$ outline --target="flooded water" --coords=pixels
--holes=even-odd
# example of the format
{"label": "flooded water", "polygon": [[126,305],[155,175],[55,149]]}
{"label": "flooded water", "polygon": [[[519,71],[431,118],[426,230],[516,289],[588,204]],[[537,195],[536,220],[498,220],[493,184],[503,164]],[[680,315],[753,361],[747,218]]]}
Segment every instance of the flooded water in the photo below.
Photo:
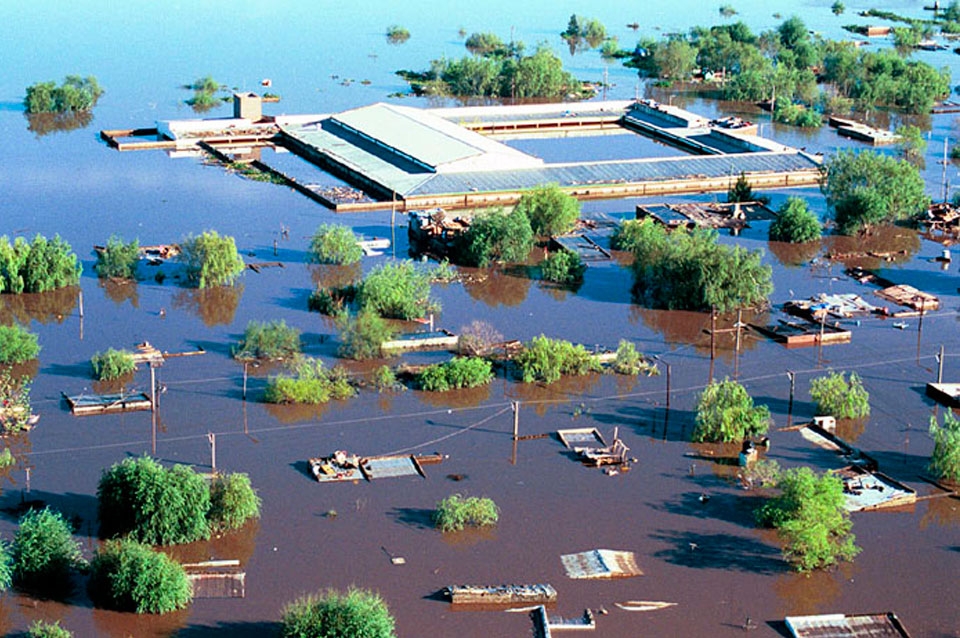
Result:
{"label": "flooded water", "polygon": [[[596,82],[608,73],[611,100],[652,92],[630,71],[590,53],[568,54],[557,35],[578,6],[543,2],[522,5],[370,2],[353,11],[311,2],[59,3],[44,0],[10,10],[0,50],[0,132],[6,143],[0,173],[0,235],[62,235],[84,260],[81,286],[46,295],[0,296],[0,323],[18,321],[40,335],[41,359],[22,371],[34,376],[32,399],[42,418],[36,430],[5,441],[18,458],[16,466],[0,471],[0,537],[10,540],[21,500],[43,501],[82,521],[78,534],[89,557],[96,543],[96,486],[102,469],[128,456],[153,453],[162,461],[211,469],[208,433],[217,434],[217,469],[248,472],[263,499],[263,518],[236,534],[169,551],[180,559],[239,558],[247,573],[246,599],[196,601],[185,611],[157,618],[93,609],[80,584],[68,601],[37,601],[11,592],[0,599],[0,630],[21,632],[34,618],[59,619],[79,636],[261,636],[273,630],[284,603],[305,592],[356,585],[378,590],[389,603],[400,636],[530,636],[526,614],[454,611],[435,594],[447,585],[551,582],[560,594],[553,612],[569,617],[600,608],[597,636],[736,636],[755,623],[758,635],[783,635],[785,614],[895,611],[915,637],[960,637],[960,609],[954,600],[960,573],[960,501],[937,497],[903,510],[853,515],[860,556],[838,570],[806,577],[788,571],[773,535],[755,528],[751,513],[758,497],[739,488],[730,463],[710,460],[689,443],[696,395],[711,377],[737,376],[782,426],[812,416],[808,381],[828,369],[858,371],[871,394],[872,415],[864,422],[842,424],[842,433],[878,459],[882,470],[927,495],[934,489],[920,479],[933,446],[927,431],[930,415],[943,412],[924,396],[924,383],[936,378],[936,351],[946,347],[945,380],[960,376],[957,270],[933,261],[943,247],[907,232],[860,246],[829,236],[818,250],[769,243],[766,222],[721,240],[763,250],[774,271],[774,303],[822,292],[856,292],[873,301],[872,289],[843,276],[844,264],[814,259],[822,252],[903,250],[892,262],[864,261],[891,279],[940,295],[942,308],[900,330],[884,319],[862,319],[850,344],[792,351],[747,334],[738,354],[733,331],[720,334],[711,367],[708,315],[651,310],[631,305],[629,269],[617,261],[591,266],[577,292],[544,287],[523,269],[465,270],[467,280],[434,288],[443,309],[438,325],[455,331],[475,320],[486,321],[507,338],[526,339],[541,334],[610,347],[623,337],[661,360],[661,376],[635,379],[596,375],[543,387],[499,378],[487,388],[437,395],[364,391],[356,398],[310,409],[265,406],[260,399],[267,369],[253,370],[243,402],[243,371],[229,356],[248,321],[281,319],[302,330],[306,351],[334,363],[337,344],[333,323],[305,309],[316,282],[350,281],[359,270],[324,270],[304,264],[309,236],[321,222],[346,222],[367,236],[394,237],[396,256],[407,255],[406,232],[391,229],[389,211],[339,217],[287,188],[251,182],[194,159],[170,159],[161,152],[117,153],[98,140],[98,130],[149,126],[159,119],[193,118],[183,85],[205,75],[239,89],[258,90],[265,77],[283,100],[264,107],[268,114],[336,111],[385,100],[426,107],[431,101],[388,96],[405,88],[394,70],[426,68],[433,57],[461,55],[460,28],[553,45],[576,76]],[[174,275],[121,286],[96,280],[91,249],[114,233],[152,245],[209,229],[234,236],[247,261],[281,261],[285,267],[245,272],[236,288],[201,291],[181,287]],[[170,359],[159,372],[162,393],[154,451],[150,413],[78,418],[69,415],[60,396],[95,389],[87,364],[94,352],[146,341],[171,352],[204,349],[204,356]],[[450,458],[427,468],[427,477],[319,487],[306,473],[306,458],[337,449],[366,454],[439,451]],[[716,10],[691,0],[626,7],[622,2],[594,2],[587,11],[624,42],[722,21]],[[553,437],[512,443],[511,401],[520,401],[520,434],[542,434],[564,427],[599,427],[608,438],[616,426],[637,462],[629,472],[612,477],[576,464]],[[19,106],[26,85],[72,73],[96,75],[107,91],[91,117],[61,122],[27,120]],[[746,2],[735,6],[757,32],[798,11],[811,29],[836,38],[867,4],[850,2],[845,16],[834,17],[827,2]],[[501,522],[494,530],[442,536],[428,519],[436,501],[454,492],[492,497],[501,508]],[[645,576],[607,583],[568,580],[559,556],[596,548],[634,550]],[[563,149],[550,140],[511,142],[551,161],[673,151],[629,136],[580,138]],[[747,113],[778,141],[824,153],[856,144],[827,129],[812,134],[770,123],[768,114]],[[784,465],[828,465],[795,431],[772,432],[769,456]],[[942,138],[956,135],[953,115],[932,116],[926,175],[931,193],[940,192]],[[648,93],[711,116],[740,108],[664,91]],[[639,200],[587,202],[583,210],[630,218]],[[622,612],[615,601],[662,600],[679,604],[658,612]],[[947,51],[917,55],[960,78],[960,58]],[[826,206],[816,189],[770,193],[776,207],[789,195],[802,195],[822,214]],[[394,23],[406,25],[413,37],[404,45],[389,45],[383,33]],[[918,16],[920,3],[895,1],[868,5]],[[796,373],[796,396],[790,414],[788,369]],[[131,386],[149,388],[148,372],[140,370]],[[718,328],[730,328],[736,317],[721,317]],[[362,271],[384,261],[365,258]],[[228,116],[227,105],[205,115]]]}

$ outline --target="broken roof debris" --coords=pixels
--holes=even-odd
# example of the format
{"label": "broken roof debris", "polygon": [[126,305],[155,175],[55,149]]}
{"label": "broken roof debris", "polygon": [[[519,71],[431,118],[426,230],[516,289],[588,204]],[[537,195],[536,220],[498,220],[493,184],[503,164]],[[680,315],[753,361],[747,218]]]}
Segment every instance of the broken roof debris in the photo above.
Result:
{"label": "broken roof debris", "polygon": [[640,576],[644,573],[637,566],[634,552],[604,549],[599,549],[579,553],[562,555],[561,561],[568,576],[574,579],[595,579],[618,578]]}

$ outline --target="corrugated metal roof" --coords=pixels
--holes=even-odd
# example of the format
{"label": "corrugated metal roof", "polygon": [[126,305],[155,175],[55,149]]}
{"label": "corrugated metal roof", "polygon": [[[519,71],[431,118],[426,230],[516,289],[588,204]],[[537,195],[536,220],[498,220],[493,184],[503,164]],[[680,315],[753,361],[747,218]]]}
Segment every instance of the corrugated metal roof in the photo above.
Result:
{"label": "corrugated metal roof", "polygon": [[894,613],[880,614],[849,615],[837,614],[785,617],[785,621],[794,638],[910,638]]}
{"label": "corrugated metal roof", "polygon": [[634,552],[603,549],[598,549],[580,553],[561,555],[561,561],[568,576],[575,579],[616,578],[639,576],[643,574],[636,563]]}
{"label": "corrugated metal roof", "polygon": [[749,153],[726,156],[702,156],[559,164],[548,164],[538,168],[503,171],[480,171],[463,173],[434,175],[402,194],[406,197],[455,193],[511,191],[526,189],[547,183],[556,183],[563,187],[658,181],[735,176],[741,173],[775,173],[817,169],[820,165],[809,156],[799,153]]}

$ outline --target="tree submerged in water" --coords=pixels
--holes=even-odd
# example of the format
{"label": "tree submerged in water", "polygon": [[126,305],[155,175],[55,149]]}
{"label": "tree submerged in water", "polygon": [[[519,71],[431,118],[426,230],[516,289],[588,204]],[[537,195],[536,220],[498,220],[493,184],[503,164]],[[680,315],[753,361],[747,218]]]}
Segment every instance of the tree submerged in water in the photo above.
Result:
{"label": "tree submerged in water", "polygon": [[76,75],[68,75],[59,87],[53,81],[37,83],[27,87],[24,105],[26,112],[30,114],[79,112],[90,111],[95,105],[104,92],[95,77],[91,76],[83,77]]}

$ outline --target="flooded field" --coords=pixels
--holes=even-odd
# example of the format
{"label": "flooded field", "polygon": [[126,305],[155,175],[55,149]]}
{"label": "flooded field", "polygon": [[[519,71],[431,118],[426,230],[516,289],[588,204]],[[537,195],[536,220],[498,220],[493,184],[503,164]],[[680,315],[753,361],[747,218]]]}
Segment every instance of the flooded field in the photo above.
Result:
{"label": "flooded field", "polygon": [[[357,398],[308,409],[262,403],[267,368],[253,369],[243,401],[243,368],[229,356],[249,320],[283,319],[302,331],[306,352],[334,364],[338,343],[333,322],[305,308],[314,286],[356,274],[305,264],[309,237],[320,223],[337,221],[367,236],[394,239],[389,255],[363,259],[361,271],[408,252],[404,215],[393,229],[389,211],[337,216],[288,188],[250,181],[194,158],[172,159],[161,152],[117,153],[97,139],[99,129],[150,126],[157,120],[194,117],[181,86],[207,74],[241,90],[258,90],[266,77],[283,99],[264,108],[270,114],[332,112],[386,100],[424,107],[433,101],[387,97],[405,88],[394,70],[426,68],[439,55],[460,56],[459,28],[551,43],[578,78],[599,81],[606,65],[613,99],[631,99],[637,90],[667,102],[671,95],[639,83],[633,73],[588,52],[569,56],[558,36],[574,8],[539,2],[517,7],[422,3],[417,10],[379,1],[350,14],[295,1],[278,8],[251,2],[158,7],[139,2],[96,8],[41,2],[18,8],[0,51],[8,69],[0,80],[0,131],[6,144],[0,172],[0,235],[61,234],[84,261],[80,286],[44,295],[0,296],[0,323],[19,322],[40,335],[41,359],[21,372],[34,376],[32,400],[42,419],[35,430],[6,441],[18,463],[0,472],[0,538],[11,540],[21,502],[42,501],[82,520],[78,533],[88,558],[97,544],[96,489],[101,470],[126,457],[144,454],[210,471],[209,433],[216,434],[217,469],[247,472],[263,500],[262,519],[233,535],[168,550],[179,559],[237,558],[246,570],[246,599],[198,601],[175,615],[141,617],[93,608],[81,582],[67,601],[40,601],[11,592],[0,598],[0,631],[20,632],[35,619],[59,619],[78,636],[262,636],[274,631],[283,605],[304,592],[355,585],[380,591],[397,620],[398,636],[528,636],[532,628],[527,614],[455,611],[436,594],[452,584],[551,583],[559,593],[553,612],[568,617],[596,609],[599,636],[737,636],[756,625],[756,635],[784,635],[784,615],[894,611],[916,637],[960,637],[960,612],[954,593],[960,581],[960,500],[937,497],[897,511],[854,513],[854,532],[863,551],[851,565],[806,577],[789,571],[773,535],[753,525],[757,495],[739,488],[734,465],[689,442],[697,393],[714,377],[736,376],[775,417],[768,459],[826,469],[830,463],[796,432],[776,429],[813,416],[808,381],[828,370],[858,371],[871,395],[872,416],[863,422],[841,424],[841,434],[875,457],[883,471],[926,495],[935,490],[921,479],[933,445],[927,431],[930,415],[942,412],[923,392],[937,373],[936,352],[945,347],[944,380],[960,380],[958,269],[934,261],[944,247],[902,229],[862,244],[827,236],[818,251],[769,243],[766,221],[722,241],[762,249],[774,272],[773,305],[823,292],[855,292],[875,303],[874,288],[843,275],[845,264],[822,259],[825,252],[903,251],[893,262],[861,261],[890,279],[940,296],[941,308],[898,329],[882,318],[861,319],[850,344],[791,350],[748,333],[738,354],[731,331],[718,338],[716,361],[710,361],[710,315],[645,309],[631,303],[631,271],[619,260],[591,265],[576,292],[545,287],[522,268],[465,271],[465,282],[434,286],[443,308],[437,326],[457,331],[476,319],[488,322],[508,339],[527,339],[540,334],[608,347],[629,338],[642,352],[660,357],[661,376],[648,378],[596,375],[540,386],[499,378],[483,389],[437,394],[362,390]],[[174,274],[159,283],[150,269],[138,284],[101,283],[94,274],[92,248],[114,234],[146,244],[169,242],[210,229],[233,236],[247,261],[281,261],[285,267],[246,272],[234,288],[201,291],[183,287]],[[155,434],[149,412],[71,417],[60,395],[103,390],[90,379],[89,358],[107,347],[130,348],[145,340],[166,351],[206,350],[202,356],[169,360],[157,373],[163,389]],[[320,486],[307,473],[307,459],[338,449],[364,454],[439,452],[450,457],[420,477]],[[95,74],[107,91],[89,121],[53,128],[26,120],[20,104],[25,86],[71,73]],[[721,21],[715,8],[684,0],[625,12],[621,2],[596,2],[588,10],[624,42]],[[554,437],[512,442],[513,401],[520,401],[519,434],[546,434],[564,427],[597,427],[609,438],[615,426],[638,463],[617,477],[578,465]],[[604,159],[637,152],[671,155],[675,152],[634,136],[510,142],[549,161]],[[503,511],[493,530],[443,535],[433,529],[429,517],[437,501],[452,493],[492,497]],[[757,32],[798,11],[811,29],[838,39],[859,3],[838,19],[825,1],[800,5],[749,1],[736,9]],[[644,576],[602,583],[567,579],[559,556],[598,548],[634,551]],[[768,115],[748,112],[774,140],[824,154],[856,144],[826,128],[813,134],[770,123]],[[931,117],[926,175],[929,193],[940,193],[942,140],[956,135],[953,114]],[[677,94],[674,103],[705,115],[736,113],[740,107]],[[584,203],[584,211],[628,219],[641,199]],[[613,603],[629,600],[668,600],[677,606],[656,612],[624,612]],[[960,58],[948,51],[916,54],[960,78]],[[806,196],[817,213],[827,212],[818,190],[770,192],[774,208],[791,195]],[[409,43],[390,46],[383,33],[394,22],[411,29]],[[916,3],[881,2],[881,9],[919,13]],[[142,368],[128,387],[149,389],[149,372]],[[797,376],[791,412],[789,370]],[[949,164],[946,178],[957,183],[957,166]],[[205,116],[229,116],[227,105]],[[359,375],[371,365],[346,364]],[[624,25],[641,19],[639,33]],[[774,314],[744,320],[776,321]]]}

